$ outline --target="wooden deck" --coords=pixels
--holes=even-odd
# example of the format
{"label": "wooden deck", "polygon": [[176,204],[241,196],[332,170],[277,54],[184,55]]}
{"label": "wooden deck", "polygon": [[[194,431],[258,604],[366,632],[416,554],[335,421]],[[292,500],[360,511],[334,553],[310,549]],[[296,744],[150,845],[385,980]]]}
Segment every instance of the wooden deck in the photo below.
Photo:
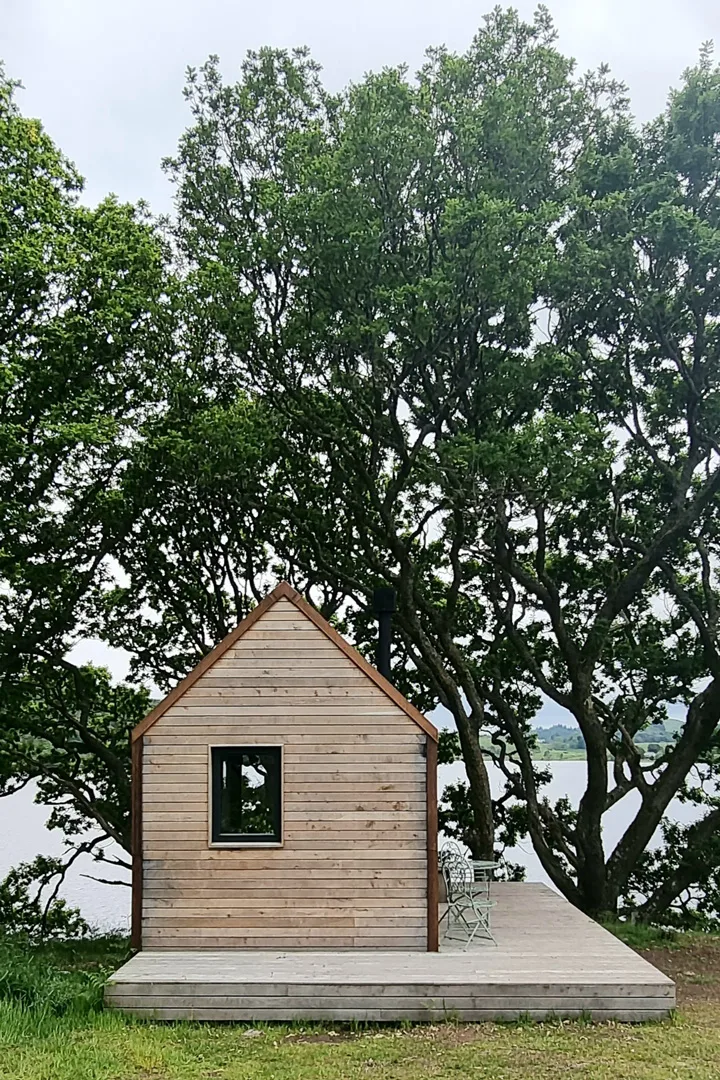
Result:
{"label": "wooden deck", "polygon": [[596,1020],[644,1021],[666,1017],[675,1006],[675,989],[672,981],[545,886],[528,883],[505,883],[492,886],[497,905],[492,923],[498,946],[483,939],[464,952],[462,942],[443,940],[440,953],[362,949],[339,951],[184,950],[160,949],[138,953],[111,978],[106,989],[106,1004],[149,1018],[236,1021],[294,1020],[438,1021],[451,1017],[468,1021],[502,1019],[592,1016]]}

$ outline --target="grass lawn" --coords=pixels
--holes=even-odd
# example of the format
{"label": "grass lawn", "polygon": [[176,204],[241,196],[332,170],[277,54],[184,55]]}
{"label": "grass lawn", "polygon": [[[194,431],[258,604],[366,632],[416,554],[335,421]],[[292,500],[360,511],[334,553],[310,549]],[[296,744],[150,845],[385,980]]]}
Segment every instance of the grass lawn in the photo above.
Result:
{"label": "grass lawn", "polygon": [[5,1080],[212,1080],[369,1080],[418,1080],[463,1077],[493,1080],[554,1080],[566,1074],[579,1080],[717,1080],[720,1070],[720,939],[703,935],[665,935],[636,933],[634,944],[679,982],[679,1010],[668,1022],[637,1026],[577,1023],[458,1025],[350,1028],[337,1025],[268,1026],[139,1023],[100,1009],[103,976],[121,962],[126,945],[118,940],[31,950],[0,944],[0,1079]]}

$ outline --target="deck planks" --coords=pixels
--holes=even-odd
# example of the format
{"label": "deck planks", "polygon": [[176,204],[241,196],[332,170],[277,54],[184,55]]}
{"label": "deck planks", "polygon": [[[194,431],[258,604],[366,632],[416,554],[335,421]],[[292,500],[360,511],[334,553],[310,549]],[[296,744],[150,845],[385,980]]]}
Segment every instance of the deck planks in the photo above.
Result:
{"label": "deck planks", "polygon": [[482,940],[464,952],[462,943],[444,939],[439,954],[404,950],[352,949],[352,936],[346,950],[293,950],[289,939],[277,937],[275,950],[202,948],[149,950],[139,953],[111,978],[105,991],[108,1005],[148,1018],[232,1021],[291,1020],[437,1021],[450,1017],[468,1021],[503,1019],[592,1016],[596,1020],[644,1021],[668,1017],[675,1004],[675,988],[671,980],[544,885],[525,883],[498,883],[492,887],[497,904],[492,924],[498,947]]}

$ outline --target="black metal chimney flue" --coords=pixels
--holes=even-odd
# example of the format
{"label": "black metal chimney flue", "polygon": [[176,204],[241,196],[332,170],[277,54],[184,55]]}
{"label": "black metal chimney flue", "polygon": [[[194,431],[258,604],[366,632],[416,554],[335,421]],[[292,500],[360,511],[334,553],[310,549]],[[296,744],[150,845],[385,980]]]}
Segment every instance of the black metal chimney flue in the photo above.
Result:
{"label": "black metal chimney flue", "polygon": [[379,630],[376,657],[376,668],[386,679],[391,680],[392,613],[396,610],[396,594],[394,589],[390,587],[379,587],[374,590],[373,597],[373,608],[378,617]]}

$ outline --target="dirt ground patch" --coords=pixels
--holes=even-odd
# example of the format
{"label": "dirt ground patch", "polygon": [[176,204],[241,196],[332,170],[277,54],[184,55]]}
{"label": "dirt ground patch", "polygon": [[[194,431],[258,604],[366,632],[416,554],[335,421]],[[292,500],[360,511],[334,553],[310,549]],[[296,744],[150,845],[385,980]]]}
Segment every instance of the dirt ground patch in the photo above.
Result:
{"label": "dirt ground patch", "polygon": [[679,948],[655,948],[638,950],[642,956],[676,982],[678,1005],[697,1002],[720,1003],[720,941],[713,940],[706,944],[701,942]]}

